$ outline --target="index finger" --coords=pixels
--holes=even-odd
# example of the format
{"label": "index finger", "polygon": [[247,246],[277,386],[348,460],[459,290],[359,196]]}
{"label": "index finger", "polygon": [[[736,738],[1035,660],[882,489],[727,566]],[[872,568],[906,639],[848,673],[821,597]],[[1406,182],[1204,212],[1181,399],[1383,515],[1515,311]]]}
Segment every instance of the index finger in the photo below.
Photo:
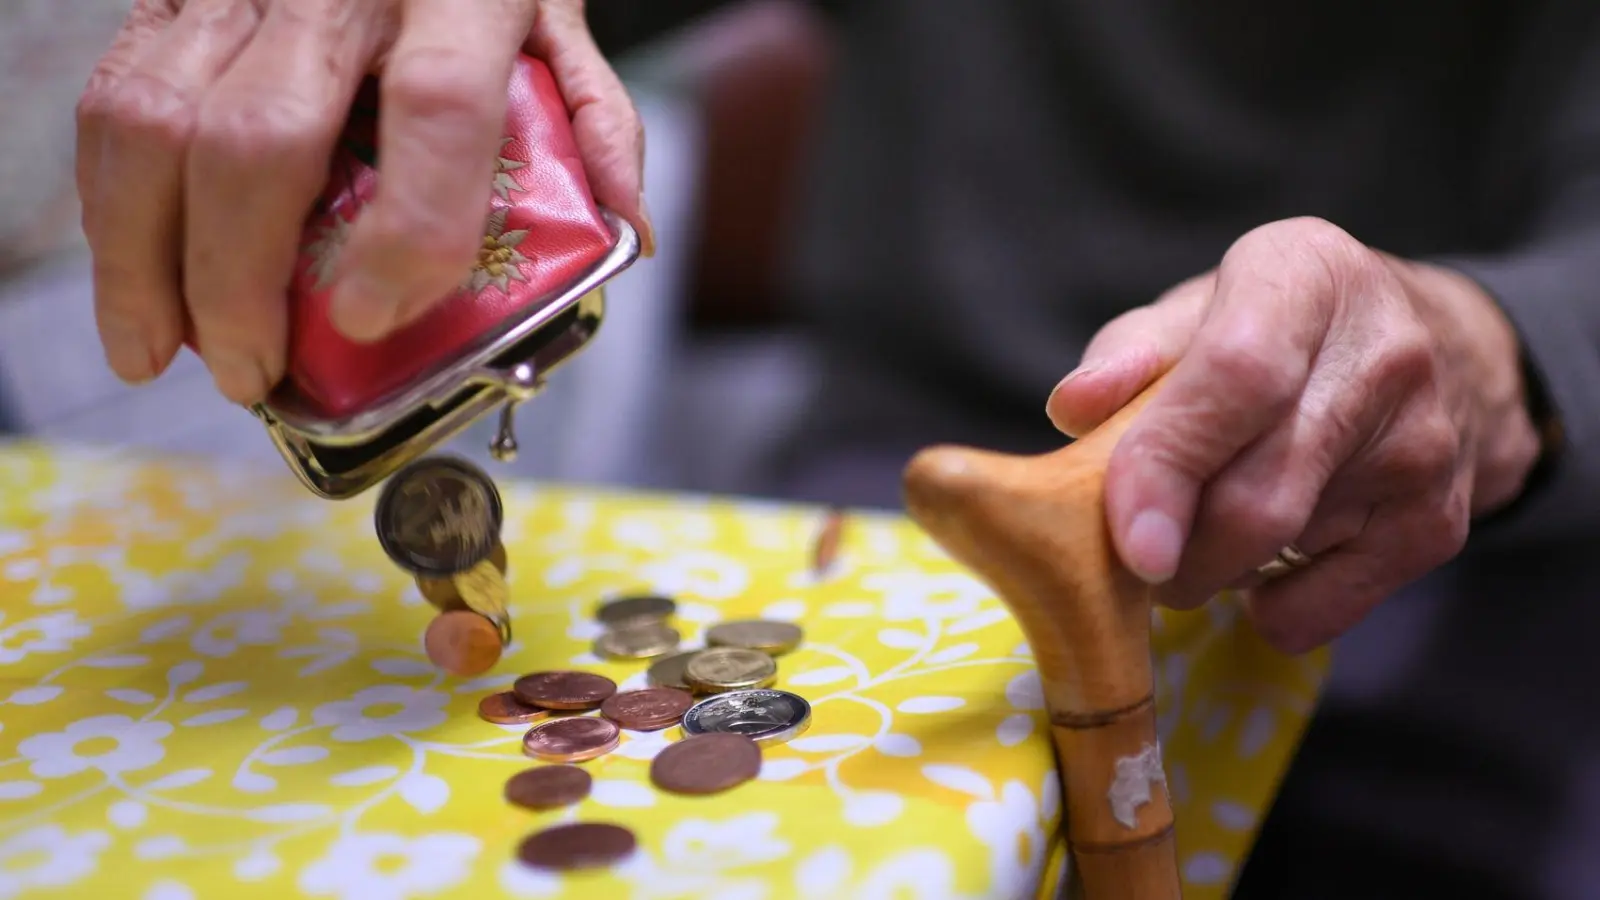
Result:
{"label": "index finger", "polygon": [[461,4],[448,0],[409,0],[403,8],[401,30],[380,76],[379,178],[376,196],[358,217],[342,255],[343,272],[334,293],[332,311],[337,326],[355,340],[376,340],[419,315],[463,280],[474,260],[489,209],[494,163],[504,129],[513,62],[534,18],[535,0],[501,0]]}
{"label": "index finger", "polygon": [[1218,270],[1215,292],[1187,353],[1173,367],[1164,384],[1122,436],[1108,466],[1104,501],[1113,539],[1125,564],[1148,583],[1164,583],[1176,573],[1204,486],[1242,450],[1291,412],[1309,377],[1314,356],[1330,325],[1335,287],[1323,266],[1290,236],[1267,227],[1247,234],[1229,250]]}

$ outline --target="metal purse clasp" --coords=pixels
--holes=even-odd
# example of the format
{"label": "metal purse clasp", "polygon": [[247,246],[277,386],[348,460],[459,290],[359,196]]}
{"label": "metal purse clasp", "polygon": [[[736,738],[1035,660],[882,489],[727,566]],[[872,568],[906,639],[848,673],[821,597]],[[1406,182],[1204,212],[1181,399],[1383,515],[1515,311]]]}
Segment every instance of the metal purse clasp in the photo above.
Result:
{"label": "metal purse clasp", "polygon": [[339,418],[319,417],[289,396],[275,396],[251,408],[299,481],[320,498],[347,500],[373,487],[400,468],[451,439],[488,413],[500,409],[500,427],[489,448],[495,459],[508,460],[515,457],[514,409],[539,394],[548,375],[581,351],[596,334],[605,314],[604,284],[632,265],[641,252],[636,230],[610,210],[600,210],[615,239],[609,251],[582,278],[525,307],[526,313],[480,339],[466,353],[433,369],[369,407]]}

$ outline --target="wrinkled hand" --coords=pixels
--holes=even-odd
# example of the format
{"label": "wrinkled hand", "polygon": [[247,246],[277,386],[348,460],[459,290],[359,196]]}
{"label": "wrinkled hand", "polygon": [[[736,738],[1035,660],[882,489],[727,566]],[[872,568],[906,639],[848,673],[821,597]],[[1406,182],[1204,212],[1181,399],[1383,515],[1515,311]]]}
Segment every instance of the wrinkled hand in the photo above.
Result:
{"label": "wrinkled hand", "polygon": [[470,266],[481,237],[515,56],[520,49],[547,61],[573,116],[575,134],[596,199],[638,227],[648,253],[652,239],[642,197],[643,135],[627,94],[589,35],[581,0],[137,0],[121,31],[93,74],[79,105],[77,177],[94,269],[96,316],[109,365],[123,379],[137,384],[160,375],[191,331],[222,394],[245,405],[262,399],[284,372],[287,337],[286,295],[305,217],[324,185],[328,161],[362,78],[373,73],[380,77],[382,188],[360,217],[344,252],[333,302],[334,323],[355,340],[373,340],[414,319],[452,288]]}
{"label": "wrinkled hand", "polygon": [[[1286,652],[1304,652],[1339,635],[1390,593],[1449,560],[1462,549],[1473,517],[1513,500],[1538,455],[1538,439],[1525,407],[1516,335],[1489,297],[1462,275],[1381,255],[1321,220],[1293,219],[1262,226],[1236,242],[1215,271],[1181,284],[1155,302],[1109,322],[1086,350],[1083,364],[1056,389],[1047,406],[1052,421],[1069,436],[1092,429],[1170,367],[1168,380],[1126,430],[1108,467],[1105,502],[1114,543],[1125,564],[1157,588],[1158,601],[1173,607],[1192,608],[1226,587],[1245,588],[1247,608],[1263,636]],[[1254,571],[1291,543],[1313,559],[1309,565],[1265,583]]]}

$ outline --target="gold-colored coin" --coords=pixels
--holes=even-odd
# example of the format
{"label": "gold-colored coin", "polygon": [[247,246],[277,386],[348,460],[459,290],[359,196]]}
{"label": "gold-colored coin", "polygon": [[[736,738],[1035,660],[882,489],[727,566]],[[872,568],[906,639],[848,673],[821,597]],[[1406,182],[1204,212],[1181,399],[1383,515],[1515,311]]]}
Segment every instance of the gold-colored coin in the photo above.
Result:
{"label": "gold-colored coin", "polygon": [[596,618],[607,627],[613,628],[648,622],[663,622],[676,612],[676,603],[671,598],[654,595],[635,595],[616,598],[602,603],[596,610]]}
{"label": "gold-colored coin", "polygon": [[699,652],[686,665],[685,676],[693,688],[705,693],[710,693],[767,687],[776,680],[777,666],[773,658],[764,652],[742,648],[710,648]]}
{"label": "gold-colored coin", "polygon": [[661,658],[652,663],[647,672],[647,680],[652,686],[677,688],[684,690],[695,690],[686,679],[686,668],[689,661],[701,651],[688,651]]}
{"label": "gold-colored coin", "polygon": [[[466,610],[471,608],[462,597],[456,585],[455,578],[418,575],[415,580],[420,593],[426,601],[440,611]],[[503,544],[496,543],[488,559],[503,575],[507,572],[508,566],[507,554]]]}
{"label": "gold-colored coin", "polygon": [[623,660],[638,660],[654,658],[677,648],[681,638],[679,632],[658,620],[608,629],[594,643],[595,654],[605,658]]}
{"label": "gold-colored coin", "polygon": [[799,626],[786,622],[767,620],[739,620],[721,622],[710,627],[705,634],[709,646],[742,648],[761,651],[776,656],[794,650],[803,640],[803,631]]}
{"label": "gold-colored coin", "polygon": [[509,589],[503,574],[492,559],[487,558],[452,579],[456,591],[466,607],[494,622],[499,629],[504,643],[510,643]]}

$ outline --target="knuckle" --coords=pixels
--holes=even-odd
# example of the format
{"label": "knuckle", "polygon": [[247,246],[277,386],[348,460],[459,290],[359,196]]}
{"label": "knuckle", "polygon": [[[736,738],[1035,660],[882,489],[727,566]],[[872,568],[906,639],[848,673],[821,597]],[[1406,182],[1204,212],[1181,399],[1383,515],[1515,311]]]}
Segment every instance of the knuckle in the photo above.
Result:
{"label": "knuckle", "polygon": [[470,56],[453,49],[438,47],[419,47],[410,51],[404,65],[391,64],[383,82],[384,103],[405,117],[419,120],[484,124],[499,119],[503,96],[499,93],[484,89],[481,78],[476,75],[479,65]]}
{"label": "knuckle", "polygon": [[329,141],[335,126],[332,108],[310,101],[294,91],[276,90],[252,90],[245,96],[233,92],[222,102],[208,102],[199,112],[194,139],[194,153],[210,161],[223,161],[236,166],[281,168],[285,158],[297,158]]}
{"label": "knuckle", "polygon": [[196,120],[195,99],[190,91],[157,73],[136,69],[124,76],[114,89],[95,90],[80,102],[81,113],[108,126],[114,135],[169,152],[181,151],[189,142],[193,134]]}
{"label": "knuckle", "polygon": [[1204,365],[1231,390],[1247,390],[1273,403],[1286,402],[1297,396],[1306,374],[1307,362],[1297,354],[1285,352],[1281,342],[1263,326],[1251,328],[1235,328],[1204,343],[1201,349]]}
{"label": "knuckle", "polygon": [[1391,324],[1384,332],[1382,352],[1375,355],[1371,374],[1379,383],[1417,385],[1429,382],[1435,371],[1435,350],[1432,337],[1425,327],[1413,318],[1408,318]]}
{"label": "knuckle", "polygon": [[1265,485],[1237,478],[1225,478],[1210,487],[1210,510],[1228,534],[1236,535],[1242,543],[1275,549],[1295,540],[1303,533],[1314,503],[1302,484],[1289,478],[1280,479],[1275,483]]}
{"label": "knuckle", "polygon": [[1394,483],[1422,490],[1433,490],[1443,479],[1453,476],[1460,449],[1461,436],[1449,415],[1439,406],[1414,418],[1388,447],[1383,457],[1382,469]]}

